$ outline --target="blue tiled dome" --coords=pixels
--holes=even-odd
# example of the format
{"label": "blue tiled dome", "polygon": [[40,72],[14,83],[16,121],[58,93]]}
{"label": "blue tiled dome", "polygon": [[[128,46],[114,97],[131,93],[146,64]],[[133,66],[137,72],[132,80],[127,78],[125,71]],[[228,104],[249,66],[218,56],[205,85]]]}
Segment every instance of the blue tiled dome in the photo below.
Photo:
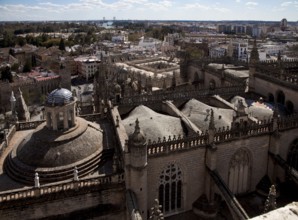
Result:
{"label": "blue tiled dome", "polygon": [[68,103],[69,103],[74,100],[72,94],[72,92],[66,89],[62,88],[59,88],[54,90],[48,95],[47,100],[47,104],[52,105],[62,105]]}

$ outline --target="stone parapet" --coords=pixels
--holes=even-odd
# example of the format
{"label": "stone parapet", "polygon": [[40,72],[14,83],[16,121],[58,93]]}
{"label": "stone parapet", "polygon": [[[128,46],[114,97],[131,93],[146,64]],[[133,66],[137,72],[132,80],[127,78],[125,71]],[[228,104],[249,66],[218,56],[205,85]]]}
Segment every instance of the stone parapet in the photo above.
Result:
{"label": "stone parapet", "polygon": [[67,191],[76,191],[88,187],[108,186],[112,184],[117,184],[124,183],[124,174],[113,174],[111,175],[107,175],[85,179],[82,179],[76,182],[74,181],[66,181],[44,185],[42,185],[38,188],[32,187],[24,189],[13,190],[2,192],[0,194],[0,205],[4,202],[29,198],[40,196]]}

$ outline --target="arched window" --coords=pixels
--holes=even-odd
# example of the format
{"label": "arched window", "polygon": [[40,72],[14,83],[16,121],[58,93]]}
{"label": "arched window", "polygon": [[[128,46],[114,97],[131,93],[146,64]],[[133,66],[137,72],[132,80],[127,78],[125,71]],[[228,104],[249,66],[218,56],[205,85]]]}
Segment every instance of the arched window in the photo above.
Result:
{"label": "arched window", "polygon": [[270,103],[274,103],[274,95],[271,93],[269,93],[268,96],[268,102]]}
{"label": "arched window", "polygon": [[290,167],[296,170],[298,170],[298,138],[294,140],[291,144],[289,150],[287,161]]}
{"label": "arched window", "polygon": [[288,114],[293,114],[294,110],[294,106],[293,102],[289,101],[287,101],[286,104],[286,109]]}
{"label": "arched window", "polygon": [[284,105],[285,103],[285,95],[283,91],[278,91],[277,94],[277,103]]}
{"label": "arched window", "polygon": [[162,206],[162,209],[164,213],[169,213],[174,211],[182,207],[181,196],[182,198],[182,174],[180,168],[175,164],[171,164],[167,166],[165,170],[163,170],[160,176],[159,189],[159,201]]}
{"label": "arched window", "polygon": [[249,155],[247,151],[243,149],[239,149],[233,156],[230,162],[229,173],[229,188],[233,193],[238,194],[244,193],[248,191],[249,189],[250,166],[251,162],[250,163]]}
{"label": "arched window", "polygon": [[64,113],[63,112],[59,112],[58,115],[58,130],[62,130],[64,127]]}

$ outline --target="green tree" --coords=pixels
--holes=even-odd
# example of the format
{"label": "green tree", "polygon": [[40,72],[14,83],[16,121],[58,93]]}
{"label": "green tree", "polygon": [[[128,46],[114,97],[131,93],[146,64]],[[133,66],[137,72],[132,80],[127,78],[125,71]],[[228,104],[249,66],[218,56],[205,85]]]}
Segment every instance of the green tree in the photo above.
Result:
{"label": "green tree", "polygon": [[21,36],[17,37],[17,41],[16,39],[18,46],[19,44],[22,48],[26,43],[26,40],[22,37]]}
{"label": "green tree", "polygon": [[1,80],[5,81],[8,80],[9,82],[13,82],[13,78],[10,67],[8,66],[4,68],[1,72]]}
{"label": "green tree", "polygon": [[61,38],[59,44],[59,50],[61,50],[65,51],[65,43],[63,38]]}

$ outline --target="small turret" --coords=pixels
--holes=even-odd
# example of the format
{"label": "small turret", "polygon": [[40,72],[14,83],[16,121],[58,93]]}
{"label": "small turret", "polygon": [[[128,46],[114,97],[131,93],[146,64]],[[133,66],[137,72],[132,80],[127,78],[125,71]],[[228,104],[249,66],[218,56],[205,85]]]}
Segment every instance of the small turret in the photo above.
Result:
{"label": "small turret", "polygon": [[135,129],[134,133],[129,136],[129,145],[133,147],[142,147],[146,144],[146,140],[145,136],[141,130],[139,125],[139,121],[140,120],[136,119]]}
{"label": "small turret", "polygon": [[237,112],[237,117],[239,117],[247,115],[245,109],[245,107],[243,103],[243,100],[239,99],[238,101]]}
{"label": "small turret", "polygon": [[12,90],[10,99],[11,107],[12,114],[14,114],[16,109],[15,110],[16,99],[14,95],[14,93]]}
{"label": "small turret", "polygon": [[24,121],[29,121],[30,119],[30,115],[27,104],[26,103],[23,97],[21,89],[19,87],[19,96],[17,102],[17,111],[19,120]]}
{"label": "small turret", "polygon": [[140,214],[141,214],[143,219],[147,219],[147,192],[148,194],[147,187],[147,146],[147,142],[144,133],[141,131],[138,118],[136,119],[135,128],[134,132],[129,136],[128,145],[128,151],[126,154],[125,160],[126,166],[125,165],[126,170],[125,174],[126,176],[126,180],[127,188],[133,191],[136,195],[139,207]]}

